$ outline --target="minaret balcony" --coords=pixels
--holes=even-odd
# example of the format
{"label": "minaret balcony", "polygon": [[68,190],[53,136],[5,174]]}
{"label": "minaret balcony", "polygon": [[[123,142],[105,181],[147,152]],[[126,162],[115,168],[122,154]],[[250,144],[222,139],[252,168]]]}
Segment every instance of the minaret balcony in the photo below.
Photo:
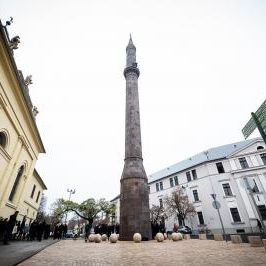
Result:
{"label": "minaret balcony", "polygon": [[135,65],[129,66],[124,69],[124,76],[126,79],[126,75],[129,73],[133,73],[132,72],[136,74],[138,78],[140,74],[139,68],[138,70],[137,64]]}

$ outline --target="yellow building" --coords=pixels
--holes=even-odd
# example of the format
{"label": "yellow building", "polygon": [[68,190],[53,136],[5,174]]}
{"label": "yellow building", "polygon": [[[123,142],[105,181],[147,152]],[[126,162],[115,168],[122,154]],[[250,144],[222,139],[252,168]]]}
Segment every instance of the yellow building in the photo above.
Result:
{"label": "yellow building", "polygon": [[42,193],[46,188],[44,183],[35,169],[36,162],[40,153],[46,153],[35,121],[37,111],[33,106],[30,99],[28,87],[31,83],[31,76],[24,78],[21,71],[17,69],[13,54],[19,43],[19,36],[10,39],[6,28],[12,23],[8,22],[4,27],[0,20],[0,217],[9,217],[15,210],[19,211],[18,219],[22,220],[23,215],[27,215],[28,219],[34,219],[36,216]]}

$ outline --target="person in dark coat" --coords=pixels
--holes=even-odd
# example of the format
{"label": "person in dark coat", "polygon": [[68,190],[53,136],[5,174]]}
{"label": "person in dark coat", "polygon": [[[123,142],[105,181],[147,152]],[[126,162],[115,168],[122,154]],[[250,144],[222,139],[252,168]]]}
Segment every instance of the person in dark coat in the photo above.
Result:
{"label": "person in dark coat", "polygon": [[9,244],[8,242],[9,238],[8,231],[8,218],[6,218],[5,220],[4,218],[3,225],[3,241],[4,245],[8,245]]}
{"label": "person in dark coat", "polygon": [[9,219],[5,225],[4,242],[5,245],[8,245],[8,239],[9,241],[12,237],[12,235],[13,229],[17,222],[18,211],[14,211],[16,212],[14,214],[10,215]]}
{"label": "person in dark coat", "polygon": [[31,241],[35,240],[37,232],[37,229],[38,223],[35,219],[31,224],[29,231],[30,239]]}
{"label": "person in dark coat", "polygon": [[18,229],[18,237],[17,238],[19,239],[23,239],[24,237],[24,232],[26,220],[26,215],[24,216],[19,228]]}
{"label": "person in dark coat", "polygon": [[0,220],[0,240],[3,240],[4,233],[5,229],[4,222],[4,218],[1,217]]}
{"label": "person in dark coat", "polygon": [[38,241],[41,241],[42,239],[43,234],[45,226],[45,221],[42,222],[40,221],[37,226],[36,228],[37,238]]}
{"label": "person in dark coat", "polygon": [[63,226],[63,237],[66,238],[66,236],[68,228],[66,222]]}

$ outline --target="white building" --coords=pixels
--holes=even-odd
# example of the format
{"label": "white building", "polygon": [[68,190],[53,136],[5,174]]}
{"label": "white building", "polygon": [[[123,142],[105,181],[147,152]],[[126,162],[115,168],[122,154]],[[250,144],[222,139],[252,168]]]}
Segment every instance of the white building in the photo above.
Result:
{"label": "white building", "polygon": [[[150,196],[150,206],[163,204],[163,198],[178,186],[182,187],[197,211],[197,215],[189,218],[184,222],[196,232],[201,224],[205,224],[209,230],[213,233],[221,232],[221,225],[217,210],[212,206],[213,200],[210,194],[216,194],[216,200],[221,204],[220,212],[226,233],[247,232],[258,232],[257,219],[263,218],[265,226],[266,224],[266,146],[262,139],[258,138],[230,144],[210,149],[159,171],[149,176]],[[179,224],[177,217],[172,217],[165,221],[166,231],[172,231],[173,225],[175,223]],[[119,214],[119,199],[115,198],[113,202],[118,204],[116,213]]]}

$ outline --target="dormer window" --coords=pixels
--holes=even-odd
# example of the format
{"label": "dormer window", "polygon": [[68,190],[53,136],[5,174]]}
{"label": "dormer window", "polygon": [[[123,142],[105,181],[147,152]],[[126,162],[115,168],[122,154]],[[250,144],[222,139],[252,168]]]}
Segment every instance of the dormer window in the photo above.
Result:
{"label": "dormer window", "polygon": [[263,150],[265,148],[263,146],[259,146],[258,145],[257,150]]}

